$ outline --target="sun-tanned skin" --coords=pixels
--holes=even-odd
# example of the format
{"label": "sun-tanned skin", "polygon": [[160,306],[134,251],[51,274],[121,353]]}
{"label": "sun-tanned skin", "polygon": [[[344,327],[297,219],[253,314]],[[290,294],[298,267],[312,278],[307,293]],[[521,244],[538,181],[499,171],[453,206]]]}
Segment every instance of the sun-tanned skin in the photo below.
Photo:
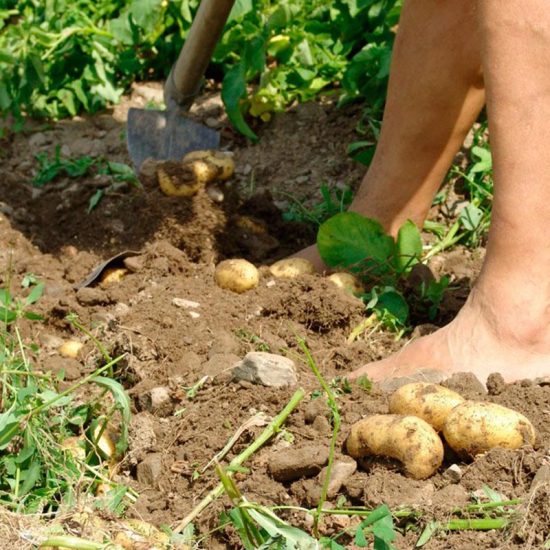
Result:
{"label": "sun-tanned skin", "polygon": [[[430,335],[411,342],[395,355],[359,368],[351,374],[352,378],[365,374],[376,380],[414,374],[425,369],[446,373],[471,371],[484,381],[491,372],[500,372],[507,381],[550,375],[550,125],[550,3],[546,0],[407,0],[404,7],[395,48],[385,116],[378,150],[351,209],[381,221],[393,234],[407,217],[422,224],[435,193],[455,153],[486,98],[489,120],[495,185],[492,223],[484,265],[468,301],[450,324]],[[314,247],[301,252],[322,267]]]}

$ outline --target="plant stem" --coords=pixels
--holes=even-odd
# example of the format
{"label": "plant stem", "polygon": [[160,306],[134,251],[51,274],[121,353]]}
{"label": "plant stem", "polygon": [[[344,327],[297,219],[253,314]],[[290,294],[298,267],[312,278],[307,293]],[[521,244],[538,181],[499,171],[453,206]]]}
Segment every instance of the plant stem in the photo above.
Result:
{"label": "plant stem", "polygon": [[112,358],[109,354],[106,349],[100,341],[84,326],[79,322],[75,315],[71,315],[67,317],[70,324],[89,337],[93,342],[104,358],[107,362],[111,362]]}
{"label": "plant stem", "polygon": [[[294,394],[283,410],[277,415],[257,438],[253,443],[231,461],[228,468],[239,466],[247,460],[258,450],[278,431],[289,415],[296,407],[305,395],[305,391],[300,388]],[[202,501],[184,518],[177,524],[173,531],[175,533],[181,533],[207,506],[218,498],[224,493],[223,484],[220,482],[214,489],[210,491]],[[228,471],[227,476],[232,477],[232,472]]]}
{"label": "plant stem", "polygon": [[77,550],[103,550],[107,548],[106,544],[96,542],[87,540],[72,536],[64,535],[59,536],[53,536],[41,542],[40,547],[56,547]]}
{"label": "plant stem", "polygon": [[509,520],[506,518],[485,518],[481,519],[457,519],[451,520],[445,524],[442,525],[442,529],[447,530],[486,530],[503,529],[509,524]]}
{"label": "plant stem", "polygon": [[309,366],[318,380],[328,399],[328,403],[332,413],[333,421],[333,430],[330,445],[328,462],[326,468],[320,497],[317,508],[313,516],[313,532],[315,537],[319,537],[318,528],[318,524],[323,513],[323,509],[327,496],[335,453],[337,438],[341,423],[341,419],[335,395],[330,387],[326,382],[320,372],[304,340],[299,338],[298,343],[305,355]]}

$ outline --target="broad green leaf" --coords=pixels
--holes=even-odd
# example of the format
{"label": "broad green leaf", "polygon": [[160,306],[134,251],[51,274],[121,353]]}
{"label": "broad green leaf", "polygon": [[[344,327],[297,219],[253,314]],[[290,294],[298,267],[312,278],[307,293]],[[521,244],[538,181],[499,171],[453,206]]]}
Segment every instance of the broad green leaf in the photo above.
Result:
{"label": "broad green leaf", "polygon": [[378,311],[388,311],[401,325],[405,325],[409,315],[409,307],[403,295],[394,289],[390,287],[390,289],[384,291],[378,295],[378,300],[374,309]]}
{"label": "broad green leaf", "polygon": [[459,220],[462,225],[466,230],[470,231],[474,231],[479,225],[483,217],[483,211],[470,202],[466,207],[462,209],[459,216]]}
{"label": "broad green leaf", "polygon": [[411,220],[407,220],[399,229],[396,242],[396,256],[394,260],[398,271],[402,273],[410,270],[414,264],[418,263],[422,253],[422,242],[420,233],[417,227]]}
{"label": "broad green leaf", "polygon": [[470,173],[487,172],[492,171],[492,156],[489,150],[479,146],[473,146],[472,149],[472,157],[476,158],[478,159],[470,170]]}
{"label": "broad green leaf", "polygon": [[0,414],[0,450],[4,450],[16,434],[17,435],[21,433],[21,429],[19,424],[19,420],[15,414],[10,411]]}
{"label": "broad green leaf", "polygon": [[236,0],[233,6],[229,15],[228,22],[242,17],[253,10],[253,0]]}
{"label": "broad green leaf", "polygon": [[320,226],[317,237],[317,246],[322,259],[328,266],[353,269],[359,272],[366,262],[371,262],[384,269],[393,253],[395,244],[393,238],[385,234],[384,230],[378,222],[353,212],[343,212],[332,217]]}

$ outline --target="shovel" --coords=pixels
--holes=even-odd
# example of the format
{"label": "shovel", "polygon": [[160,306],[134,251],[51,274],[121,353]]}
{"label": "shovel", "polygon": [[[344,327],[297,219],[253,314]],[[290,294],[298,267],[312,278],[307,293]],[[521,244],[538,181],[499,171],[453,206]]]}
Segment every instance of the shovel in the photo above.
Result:
{"label": "shovel", "polygon": [[169,75],[164,88],[165,111],[131,108],[128,113],[127,128],[128,152],[138,172],[144,159],[151,158],[157,160],[180,159],[189,151],[218,148],[220,140],[219,133],[182,115],[189,109],[200,88],[201,82],[214,50],[235,0],[202,0],[180,54]]}

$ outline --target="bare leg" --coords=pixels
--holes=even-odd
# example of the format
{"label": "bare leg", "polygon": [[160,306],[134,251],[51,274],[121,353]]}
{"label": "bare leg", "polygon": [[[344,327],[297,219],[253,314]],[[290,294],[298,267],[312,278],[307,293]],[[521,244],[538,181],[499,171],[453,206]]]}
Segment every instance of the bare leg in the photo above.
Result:
{"label": "bare leg", "polygon": [[[433,199],[456,153],[484,103],[484,93],[481,66],[480,46],[475,17],[475,0],[419,0],[405,2],[393,54],[387,101],[380,138],[373,161],[350,209],[366,216],[378,219],[387,230],[395,234],[402,223],[410,218],[421,226]],[[317,253],[316,246],[312,246],[296,255],[310,258],[321,270],[323,265]]]}
{"label": "bare leg", "polygon": [[453,322],[433,334],[411,343],[398,354],[355,371],[352,376],[365,373],[376,379],[410,374],[421,369],[435,369],[445,372],[472,371],[484,380],[489,373],[499,371],[508,380],[550,375],[550,247],[547,242],[550,231],[550,66],[550,12],[548,0],[484,0],[479,2],[479,18],[491,140],[494,160],[495,196],[492,221],[485,263],[477,283],[466,304]]}

